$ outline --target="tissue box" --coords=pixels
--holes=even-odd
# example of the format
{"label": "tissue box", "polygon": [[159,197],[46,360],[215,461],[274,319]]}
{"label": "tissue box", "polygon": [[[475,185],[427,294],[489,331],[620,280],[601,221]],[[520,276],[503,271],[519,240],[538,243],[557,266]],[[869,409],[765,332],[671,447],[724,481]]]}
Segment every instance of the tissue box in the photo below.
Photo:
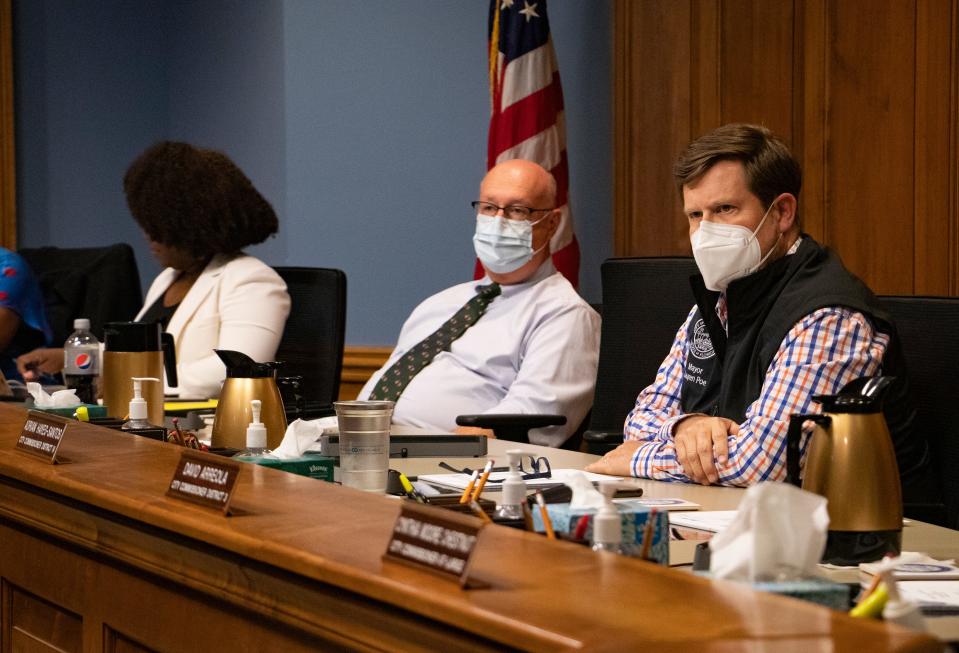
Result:
{"label": "tissue box", "polygon": [[849,585],[834,582],[821,578],[809,578],[792,581],[772,582],[758,582],[751,585],[756,589],[805,600],[841,611],[848,611],[851,606],[851,589]]}
{"label": "tissue box", "polygon": [[[35,410],[69,418],[73,418],[75,411],[81,406],[77,406],[57,408],[59,407],[42,408],[33,406],[31,410]],[[94,419],[105,418],[107,415],[107,410],[105,406],[94,404],[83,404],[87,409],[89,418]]]}
{"label": "tissue box", "polygon": [[260,465],[277,469],[300,475],[331,482],[334,480],[334,458],[312,455],[305,455],[300,457],[284,460],[272,458],[264,458],[250,459],[249,461]]}
{"label": "tissue box", "polygon": [[[641,550],[646,523],[652,514],[650,508],[643,506],[617,504],[621,517],[623,544],[634,545],[632,554],[638,556]],[[597,509],[572,509],[569,503],[554,503],[546,506],[555,531],[563,533],[572,533],[583,515],[589,519],[585,537],[592,541],[593,521]],[[649,558],[666,567],[669,563],[669,527],[668,512],[658,511],[654,514],[653,538],[649,551]],[[545,530],[539,509],[535,507],[532,511],[535,529],[540,533]]]}
{"label": "tissue box", "polygon": [[[823,578],[811,577],[791,581],[769,582],[757,582],[749,584],[756,590],[774,593],[811,602],[844,612],[852,608],[852,595],[860,589],[858,584],[852,585],[834,582]],[[694,572],[698,575],[708,578],[713,576],[708,572]]]}

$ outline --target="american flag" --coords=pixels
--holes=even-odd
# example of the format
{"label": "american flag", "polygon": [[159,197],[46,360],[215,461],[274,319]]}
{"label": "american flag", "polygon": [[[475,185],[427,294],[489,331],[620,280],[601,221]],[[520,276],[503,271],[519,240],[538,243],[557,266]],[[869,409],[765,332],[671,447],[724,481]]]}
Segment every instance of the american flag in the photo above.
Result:
{"label": "american flag", "polygon": [[[551,40],[545,0],[491,0],[489,16],[489,75],[492,110],[488,138],[488,169],[505,160],[524,159],[536,162],[552,173],[557,181],[557,206],[561,211],[561,222],[550,243],[553,261],[558,270],[576,287],[578,283],[580,255],[568,202],[568,184],[569,180],[562,90],[554,48]],[[483,275],[482,266],[477,263],[477,279]]]}

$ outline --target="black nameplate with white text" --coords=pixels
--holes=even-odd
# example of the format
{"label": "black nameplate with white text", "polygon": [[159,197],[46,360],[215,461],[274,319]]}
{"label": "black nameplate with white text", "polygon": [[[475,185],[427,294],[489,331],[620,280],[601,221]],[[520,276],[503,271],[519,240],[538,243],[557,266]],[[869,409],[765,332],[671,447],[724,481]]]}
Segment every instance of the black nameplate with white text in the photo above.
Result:
{"label": "black nameplate with white text", "polygon": [[51,464],[56,464],[56,458],[58,450],[68,427],[74,421],[51,414],[30,410],[15,446],[16,449],[44,459]]}
{"label": "black nameplate with white text", "polygon": [[176,470],[165,495],[222,511],[225,515],[229,515],[229,506],[241,464],[221,457],[192,450],[183,450]]}
{"label": "black nameplate with white text", "polygon": [[470,561],[483,523],[477,518],[438,508],[403,500],[384,558],[421,568],[458,582],[462,587],[481,587],[486,585],[469,578]]}

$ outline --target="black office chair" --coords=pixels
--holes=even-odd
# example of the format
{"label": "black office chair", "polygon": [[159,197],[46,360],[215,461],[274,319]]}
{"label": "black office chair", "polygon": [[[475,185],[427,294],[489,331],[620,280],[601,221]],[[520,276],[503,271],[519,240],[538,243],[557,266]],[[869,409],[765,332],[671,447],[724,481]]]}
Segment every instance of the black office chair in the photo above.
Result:
{"label": "black office chair", "polygon": [[46,247],[20,249],[19,253],[38,276],[49,322],[54,334],[54,346],[60,346],[73,331],[73,319],[78,318],[90,318],[92,332],[102,341],[104,335],[103,327],[107,322],[132,320],[142,306],[142,293],[137,265],[132,247],[124,243],[94,248],[68,248]]}
{"label": "black office chair", "polygon": [[590,425],[583,438],[590,453],[603,454],[622,443],[625,418],[634,405],[639,392],[654,380],[657,370],[667,354],[677,331],[695,302],[689,283],[689,277],[697,272],[694,259],[685,257],[638,257],[609,259],[602,264],[603,308],[602,335],[596,389]]}
{"label": "black office chair", "polygon": [[913,399],[917,412],[915,426],[926,434],[929,442],[934,471],[942,492],[945,505],[945,520],[918,513],[906,506],[907,515],[928,521],[939,522],[951,528],[959,528],[959,420],[959,398],[956,391],[956,368],[959,363],[959,342],[955,339],[959,331],[959,298],[899,296],[884,296],[879,298],[890,312],[896,324],[908,372]]}
{"label": "black office chair", "polygon": [[301,391],[305,402],[306,416],[311,417],[332,413],[332,403],[338,399],[345,336],[346,296],[346,276],[343,271],[336,269],[301,267],[275,267],[276,272],[285,280],[292,302],[291,309],[279,347],[276,358],[284,363],[279,372],[279,376],[301,376],[303,380]]}

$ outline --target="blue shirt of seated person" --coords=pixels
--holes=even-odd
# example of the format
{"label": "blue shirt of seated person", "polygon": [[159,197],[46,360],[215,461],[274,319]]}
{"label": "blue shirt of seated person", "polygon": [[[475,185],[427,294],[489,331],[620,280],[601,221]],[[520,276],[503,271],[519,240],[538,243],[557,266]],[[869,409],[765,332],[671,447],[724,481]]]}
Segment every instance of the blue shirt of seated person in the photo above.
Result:
{"label": "blue shirt of seated person", "polygon": [[16,253],[0,247],[0,369],[8,380],[23,380],[16,368],[15,359],[20,355],[38,347],[51,346],[53,335],[46,316],[42,294],[38,280],[22,257]]}

